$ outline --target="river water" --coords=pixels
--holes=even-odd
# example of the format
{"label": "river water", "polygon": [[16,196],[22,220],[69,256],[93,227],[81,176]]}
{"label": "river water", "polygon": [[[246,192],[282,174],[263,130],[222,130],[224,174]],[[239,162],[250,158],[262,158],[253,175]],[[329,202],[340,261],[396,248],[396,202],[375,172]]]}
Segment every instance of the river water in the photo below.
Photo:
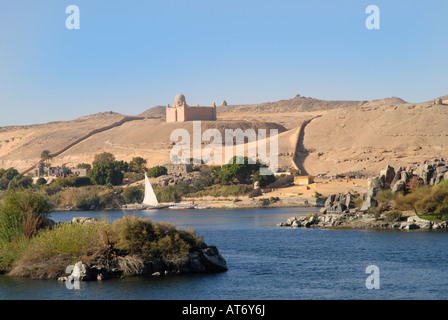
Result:
{"label": "river water", "polygon": [[[32,280],[0,276],[0,299],[55,299],[70,300],[75,299],[98,300],[102,299],[125,300],[287,300],[341,299],[418,299],[443,300],[448,298],[448,232],[408,231],[374,231],[295,229],[274,226],[279,222],[283,222],[288,218],[318,211],[313,208],[221,210],[160,210],[136,212],[137,216],[146,217],[158,222],[165,221],[181,228],[194,228],[207,244],[216,246],[227,262],[229,270],[223,273],[131,278],[81,284],[79,289],[68,289],[65,284],[51,280]],[[112,221],[123,216],[122,212],[56,212],[50,216],[57,221],[69,221],[76,216],[88,216]],[[374,284],[380,289],[367,289],[366,278],[374,276]],[[366,273],[366,268],[372,265],[377,267],[375,274]]]}

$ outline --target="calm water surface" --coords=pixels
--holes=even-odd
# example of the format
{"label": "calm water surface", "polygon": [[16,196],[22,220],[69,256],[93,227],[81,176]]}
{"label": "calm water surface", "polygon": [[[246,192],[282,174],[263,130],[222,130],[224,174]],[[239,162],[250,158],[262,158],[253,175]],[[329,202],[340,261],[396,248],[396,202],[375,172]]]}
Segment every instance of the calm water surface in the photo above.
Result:
{"label": "calm water surface", "polygon": [[[194,228],[207,244],[216,246],[227,262],[229,269],[226,273],[121,279],[101,282],[81,283],[80,290],[68,290],[64,284],[56,281],[19,279],[0,276],[0,299],[121,299],[206,300],[210,299],[229,300],[275,300],[326,299],[448,299],[448,232],[350,231],[278,228],[274,224],[284,221],[291,216],[314,212],[318,209],[281,209],[221,210],[165,210],[137,212],[138,216],[147,217],[155,221],[167,221],[180,228]],[[57,221],[68,221],[77,216],[87,216],[105,219],[112,221],[123,216],[122,212],[90,212],[60,213],[52,213],[52,218]],[[366,289],[366,268],[370,265],[377,265],[380,271],[380,290],[370,290]]]}

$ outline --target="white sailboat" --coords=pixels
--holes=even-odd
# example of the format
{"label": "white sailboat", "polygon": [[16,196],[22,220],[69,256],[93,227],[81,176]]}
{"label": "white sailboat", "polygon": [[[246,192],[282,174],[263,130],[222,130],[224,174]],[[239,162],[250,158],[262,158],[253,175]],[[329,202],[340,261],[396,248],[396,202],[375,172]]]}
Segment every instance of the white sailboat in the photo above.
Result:
{"label": "white sailboat", "polygon": [[151,184],[145,172],[145,194],[144,199],[142,203],[145,207],[146,205],[146,210],[151,209],[156,209],[160,208],[159,203],[156,196],[154,192]]}
{"label": "white sailboat", "polygon": [[149,179],[145,172],[145,193],[143,201],[141,204],[135,203],[137,204],[129,205],[125,205],[121,208],[126,211],[145,210],[158,209],[165,208],[161,206],[160,206]]}

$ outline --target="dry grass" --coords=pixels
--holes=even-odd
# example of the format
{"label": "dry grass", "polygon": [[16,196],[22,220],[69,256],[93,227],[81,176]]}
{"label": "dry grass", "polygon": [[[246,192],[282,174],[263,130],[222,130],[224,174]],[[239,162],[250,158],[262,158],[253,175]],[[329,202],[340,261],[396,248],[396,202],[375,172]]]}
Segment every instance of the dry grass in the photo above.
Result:
{"label": "dry grass", "polygon": [[147,268],[145,263],[154,264],[161,264],[171,267],[180,266],[188,261],[190,251],[197,248],[202,248],[206,246],[193,230],[179,230],[168,223],[154,223],[150,220],[127,216],[112,223],[101,222],[84,224],[62,223],[51,229],[42,230],[35,236],[28,240],[24,235],[15,252],[10,246],[9,265],[12,265],[10,275],[23,276],[35,278],[52,278],[63,275],[67,266],[81,260],[89,264],[97,263],[108,266],[112,265],[118,267],[124,276],[132,276],[144,274]]}
{"label": "dry grass", "polygon": [[133,276],[140,275],[144,274],[145,270],[146,270],[143,258],[141,256],[137,255],[126,255],[128,256],[120,257],[122,256],[117,257],[119,269],[123,271],[123,275],[126,276]]}

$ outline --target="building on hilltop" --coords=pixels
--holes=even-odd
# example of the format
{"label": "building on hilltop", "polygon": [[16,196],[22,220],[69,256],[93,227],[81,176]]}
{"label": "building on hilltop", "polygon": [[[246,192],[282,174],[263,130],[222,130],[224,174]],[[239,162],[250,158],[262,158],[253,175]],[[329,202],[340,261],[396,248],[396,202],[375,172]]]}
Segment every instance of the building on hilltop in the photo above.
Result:
{"label": "building on hilltop", "polygon": [[207,121],[216,121],[216,105],[214,102],[212,107],[195,106],[195,107],[187,105],[185,97],[183,94],[179,94],[175,97],[175,101],[173,106],[167,105],[166,110],[166,122],[180,122],[200,120]]}
{"label": "building on hilltop", "polygon": [[434,102],[435,105],[448,105],[448,100],[442,100],[440,97],[438,100],[437,98]]}

